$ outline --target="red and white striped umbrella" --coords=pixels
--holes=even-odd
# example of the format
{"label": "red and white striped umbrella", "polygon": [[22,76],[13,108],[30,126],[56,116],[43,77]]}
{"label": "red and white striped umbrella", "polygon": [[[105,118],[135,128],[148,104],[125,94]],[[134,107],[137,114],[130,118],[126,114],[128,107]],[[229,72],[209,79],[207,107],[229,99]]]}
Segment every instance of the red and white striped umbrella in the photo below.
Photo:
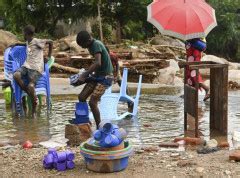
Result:
{"label": "red and white striped umbrella", "polygon": [[215,10],[208,4],[203,0],[155,0],[147,7],[148,11],[148,22],[152,23],[160,32],[164,35],[172,36],[183,40],[187,40],[195,38],[202,38],[206,37],[213,28],[217,26],[217,23],[215,15]]}

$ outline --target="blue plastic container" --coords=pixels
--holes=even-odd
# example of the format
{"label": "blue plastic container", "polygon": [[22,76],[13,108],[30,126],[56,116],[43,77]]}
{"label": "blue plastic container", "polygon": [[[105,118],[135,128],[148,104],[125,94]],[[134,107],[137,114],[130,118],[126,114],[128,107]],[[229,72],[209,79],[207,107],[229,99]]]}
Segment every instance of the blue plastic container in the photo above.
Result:
{"label": "blue plastic container", "polygon": [[116,172],[124,170],[128,166],[128,162],[129,156],[131,156],[133,152],[133,150],[132,145],[128,142],[127,141],[123,143],[125,144],[125,148],[121,150],[113,151],[96,151],[90,150],[85,147],[85,144],[87,144],[87,142],[82,143],[80,147],[80,153],[84,156],[85,162],[87,169],[88,169],[95,172],[108,173]]}
{"label": "blue plastic container", "polygon": [[75,111],[76,116],[88,116],[89,115],[88,104],[85,102],[78,102],[80,103],[76,103],[76,113]]}
{"label": "blue plastic container", "polygon": [[207,46],[206,43],[199,39],[197,40],[195,40],[191,42],[191,45],[196,49],[200,51],[205,51]]}
{"label": "blue plastic container", "polygon": [[77,118],[73,119],[72,120],[71,124],[78,124],[76,125],[81,124],[89,123],[89,121],[90,121],[88,116],[83,117],[79,116]]}
{"label": "blue plastic container", "polygon": [[85,102],[78,102],[80,103],[76,103],[75,119],[72,120],[72,124],[80,124],[89,123],[89,115],[88,104]]}

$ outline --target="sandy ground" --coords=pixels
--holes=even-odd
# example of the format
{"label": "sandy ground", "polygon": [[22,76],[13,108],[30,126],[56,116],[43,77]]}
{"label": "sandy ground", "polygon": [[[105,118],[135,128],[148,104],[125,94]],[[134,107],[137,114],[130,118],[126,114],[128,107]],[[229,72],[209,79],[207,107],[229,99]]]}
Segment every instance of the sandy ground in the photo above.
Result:
{"label": "sandy ground", "polygon": [[99,173],[95,173],[86,169],[83,159],[79,152],[79,148],[70,148],[76,155],[75,162],[76,166],[73,170],[69,170],[64,172],[58,172],[54,170],[45,170],[42,165],[42,159],[47,150],[43,148],[35,148],[28,150],[22,149],[20,145],[13,147],[4,147],[0,148],[0,167],[1,177],[61,177],[100,177],[203,177],[228,177],[240,175],[239,163],[230,161],[228,161],[229,150],[223,150],[213,153],[205,155],[199,155],[193,150],[189,150],[185,152],[168,152],[156,151],[148,152],[135,149],[135,154],[130,159],[128,168],[122,172],[107,174]]}

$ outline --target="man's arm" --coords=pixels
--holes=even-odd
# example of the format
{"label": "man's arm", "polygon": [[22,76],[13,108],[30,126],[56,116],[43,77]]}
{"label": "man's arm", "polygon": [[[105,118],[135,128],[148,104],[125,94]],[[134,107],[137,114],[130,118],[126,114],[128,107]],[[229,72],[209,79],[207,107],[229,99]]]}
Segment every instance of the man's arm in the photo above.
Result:
{"label": "man's arm", "polygon": [[96,71],[100,66],[101,68],[101,53],[98,53],[94,55],[95,58],[95,62],[91,65],[87,71],[83,73],[79,79],[80,81],[84,81],[89,75],[90,74],[91,74]]}
{"label": "man's arm", "polygon": [[52,53],[53,45],[53,41],[51,40],[47,40],[46,43],[47,44],[49,45],[48,56],[49,57],[51,57]]}
{"label": "man's arm", "polygon": [[49,46],[48,53],[47,57],[44,57],[44,62],[47,63],[48,62],[48,58],[50,58],[52,54],[53,45],[53,41],[51,40],[46,40],[46,44],[50,45]]}

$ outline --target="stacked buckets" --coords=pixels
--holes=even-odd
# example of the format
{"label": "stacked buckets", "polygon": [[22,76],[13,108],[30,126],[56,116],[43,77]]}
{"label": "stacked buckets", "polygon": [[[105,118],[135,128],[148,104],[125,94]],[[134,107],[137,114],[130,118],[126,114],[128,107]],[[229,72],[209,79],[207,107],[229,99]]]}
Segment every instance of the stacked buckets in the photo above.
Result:
{"label": "stacked buckets", "polygon": [[88,169],[92,171],[106,173],[117,172],[125,169],[128,165],[128,160],[129,156],[133,153],[133,149],[131,144],[127,141],[124,141],[127,135],[124,129],[120,128],[116,125],[109,123],[105,123],[100,129],[95,131],[93,135],[94,138],[91,138],[87,141],[81,144],[80,149],[81,154],[84,156],[86,165]]}

